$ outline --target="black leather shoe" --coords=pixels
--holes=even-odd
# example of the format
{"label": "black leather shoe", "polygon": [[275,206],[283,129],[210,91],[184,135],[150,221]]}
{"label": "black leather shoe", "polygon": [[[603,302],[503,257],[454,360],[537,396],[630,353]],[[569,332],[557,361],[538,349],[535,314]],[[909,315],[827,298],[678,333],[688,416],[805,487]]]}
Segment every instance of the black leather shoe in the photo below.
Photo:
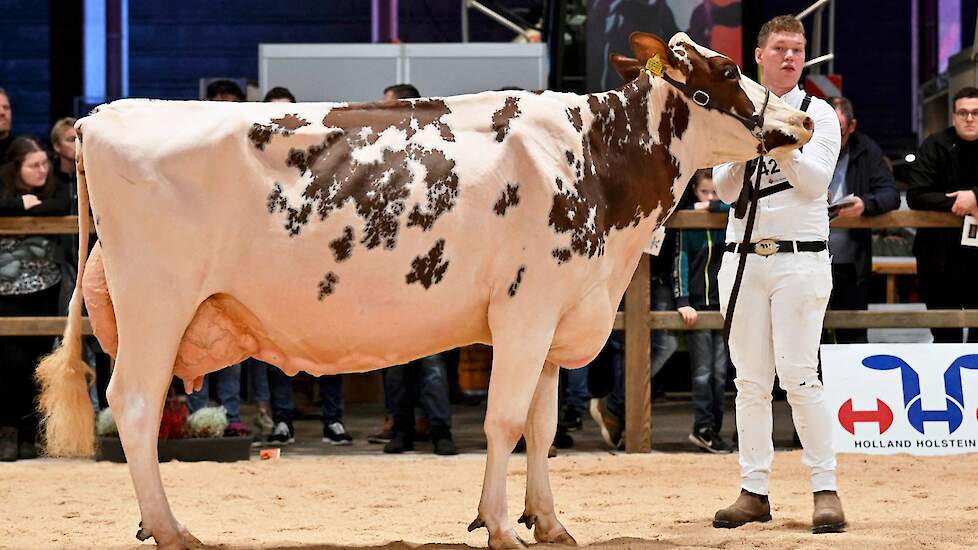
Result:
{"label": "black leather shoe", "polygon": [[18,458],[18,449],[17,442],[18,430],[14,427],[0,427],[0,461],[16,461]]}
{"label": "black leather shoe", "polygon": [[404,432],[397,432],[392,435],[391,441],[386,444],[383,449],[383,452],[389,454],[398,454],[414,450],[412,434]]}
{"label": "black leather shoe", "polygon": [[34,443],[29,441],[24,441],[19,444],[17,454],[19,459],[34,459],[38,457],[37,449]]}

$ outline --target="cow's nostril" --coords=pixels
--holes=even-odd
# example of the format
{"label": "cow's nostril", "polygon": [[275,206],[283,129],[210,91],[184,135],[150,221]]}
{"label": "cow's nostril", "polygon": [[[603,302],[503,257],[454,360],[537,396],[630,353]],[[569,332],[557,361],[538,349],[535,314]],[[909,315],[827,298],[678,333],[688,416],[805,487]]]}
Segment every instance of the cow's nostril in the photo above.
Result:
{"label": "cow's nostril", "polygon": [[809,117],[806,116],[803,121],[802,124],[805,129],[809,131],[813,131],[814,125],[813,120]]}

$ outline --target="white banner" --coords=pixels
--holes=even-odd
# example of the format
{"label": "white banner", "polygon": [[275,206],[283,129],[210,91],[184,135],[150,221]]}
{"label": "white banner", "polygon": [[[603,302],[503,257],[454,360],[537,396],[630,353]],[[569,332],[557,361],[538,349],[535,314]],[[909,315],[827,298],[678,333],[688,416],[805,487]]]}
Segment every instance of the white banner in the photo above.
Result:
{"label": "white banner", "polygon": [[826,403],[833,417],[833,442],[836,452],[886,454],[945,455],[978,452],[978,344],[863,344],[859,345],[825,345],[820,348]]}

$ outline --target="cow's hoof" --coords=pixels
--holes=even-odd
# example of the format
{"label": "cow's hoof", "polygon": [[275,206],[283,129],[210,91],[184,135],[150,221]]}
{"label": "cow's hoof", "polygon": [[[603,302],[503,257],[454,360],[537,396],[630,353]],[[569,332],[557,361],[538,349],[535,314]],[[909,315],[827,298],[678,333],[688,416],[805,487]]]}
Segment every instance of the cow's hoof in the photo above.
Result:
{"label": "cow's hoof", "polygon": [[509,529],[497,536],[490,534],[488,544],[489,550],[518,550],[528,548],[528,545],[511,529]]}
{"label": "cow's hoof", "polygon": [[[518,522],[525,525],[527,529],[534,529],[534,538],[537,543],[550,543],[571,546],[577,546],[577,542],[557,520],[540,522],[537,516],[524,512],[519,519]],[[547,523],[551,524],[548,530],[544,531],[547,527]]]}
{"label": "cow's hoof", "polygon": [[553,533],[542,535],[537,531],[534,532],[535,540],[539,543],[549,543],[567,546],[577,546],[578,544],[574,538],[562,527],[560,529]]}

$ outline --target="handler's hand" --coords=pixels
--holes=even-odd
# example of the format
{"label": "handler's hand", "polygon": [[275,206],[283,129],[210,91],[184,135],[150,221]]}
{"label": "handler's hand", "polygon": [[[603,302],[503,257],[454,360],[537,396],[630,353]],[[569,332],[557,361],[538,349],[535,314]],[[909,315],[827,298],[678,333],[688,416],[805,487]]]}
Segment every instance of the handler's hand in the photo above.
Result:
{"label": "handler's hand", "polygon": [[952,213],[962,217],[969,214],[974,214],[978,213],[978,201],[973,191],[966,190],[964,191],[956,191],[951,193],[947,193],[946,196],[956,198],[951,210]]}
{"label": "handler's hand", "polygon": [[682,316],[686,326],[692,326],[697,321],[698,315],[697,311],[693,308],[689,306],[684,306],[677,309]]}

